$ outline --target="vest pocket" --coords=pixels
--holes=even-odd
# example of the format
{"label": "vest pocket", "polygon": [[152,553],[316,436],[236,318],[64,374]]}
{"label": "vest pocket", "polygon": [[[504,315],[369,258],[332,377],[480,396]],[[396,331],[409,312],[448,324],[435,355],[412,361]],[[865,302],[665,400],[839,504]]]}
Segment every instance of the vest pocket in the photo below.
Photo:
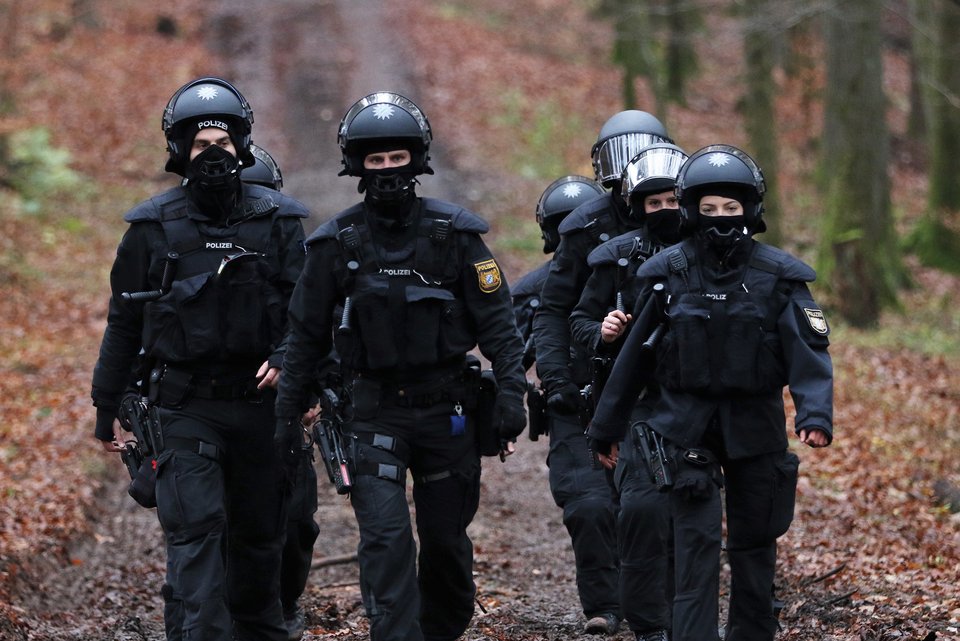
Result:
{"label": "vest pocket", "polygon": [[358,325],[358,334],[363,346],[365,354],[365,367],[372,369],[383,369],[397,366],[399,362],[399,355],[394,337],[394,328],[391,323],[391,314],[388,305],[388,283],[378,282],[374,279],[358,277],[355,291],[352,298],[355,317]]}
{"label": "vest pocket", "polygon": [[179,362],[213,356],[219,352],[219,331],[215,296],[206,295],[210,288],[210,274],[201,274],[187,279],[174,281],[168,293],[145,306],[143,342],[151,355],[162,361]]}
{"label": "vest pocket", "polygon": [[405,296],[408,306],[407,310],[406,345],[406,362],[411,366],[436,364],[441,360],[441,350],[440,345],[442,336],[441,327],[444,321],[443,317],[445,309],[450,303],[455,302],[455,296],[450,292],[443,289],[411,285],[406,287]]}
{"label": "vest pocket", "polygon": [[279,292],[268,282],[265,265],[258,261],[246,263],[230,272],[228,279],[218,281],[219,317],[223,351],[229,356],[267,356],[271,348],[273,329],[281,329]]}
{"label": "vest pocket", "polygon": [[722,343],[716,372],[720,390],[725,391],[756,393],[760,391],[772,372],[762,371],[760,355],[764,336],[763,324],[764,311],[745,296],[731,293],[725,302],[726,322],[722,324],[723,334],[714,338]]}
{"label": "vest pocket", "polygon": [[711,376],[708,325],[710,321],[710,301],[697,295],[683,294],[671,310],[670,328],[663,340],[658,358],[658,377],[663,385],[669,389],[688,391],[705,391],[710,385]]}

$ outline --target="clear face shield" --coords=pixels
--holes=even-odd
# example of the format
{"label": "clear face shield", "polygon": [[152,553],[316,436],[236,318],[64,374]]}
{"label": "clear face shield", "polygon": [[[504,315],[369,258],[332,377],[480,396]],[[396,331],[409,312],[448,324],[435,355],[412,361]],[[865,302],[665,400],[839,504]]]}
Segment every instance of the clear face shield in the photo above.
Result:
{"label": "clear face shield", "polygon": [[675,182],[681,167],[687,159],[687,155],[679,148],[663,146],[644,150],[627,163],[623,171],[621,185],[621,194],[624,200],[629,202],[631,194],[638,188],[644,191],[644,184],[655,180]]}
{"label": "clear face shield", "polygon": [[598,182],[604,184],[612,180],[619,180],[627,163],[645,148],[653,144],[670,142],[664,138],[655,134],[641,133],[628,133],[614,136],[600,143],[595,149],[593,155],[593,164]]}

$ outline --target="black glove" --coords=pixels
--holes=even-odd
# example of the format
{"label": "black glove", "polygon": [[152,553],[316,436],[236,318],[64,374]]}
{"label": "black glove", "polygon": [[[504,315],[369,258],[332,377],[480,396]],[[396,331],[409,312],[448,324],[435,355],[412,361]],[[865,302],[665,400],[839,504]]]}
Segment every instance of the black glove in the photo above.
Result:
{"label": "black glove", "polygon": [[522,433],[526,426],[527,419],[522,397],[500,394],[497,398],[493,410],[493,423],[502,442],[513,441]]}
{"label": "black glove", "polygon": [[294,418],[282,418],[278,417],[276,420],[276,426],[274,436],[274,446],[281,459],[286,462],[295,457],[303,447],[303,431],[298,419]]}
{"label": "black glove", "polygon": [[547,399],[547,405],[549,409],[560,414],[577,414],[583,405],[583,401],[580,389],[573,383],[568,381],[557,387],[551,389]]}

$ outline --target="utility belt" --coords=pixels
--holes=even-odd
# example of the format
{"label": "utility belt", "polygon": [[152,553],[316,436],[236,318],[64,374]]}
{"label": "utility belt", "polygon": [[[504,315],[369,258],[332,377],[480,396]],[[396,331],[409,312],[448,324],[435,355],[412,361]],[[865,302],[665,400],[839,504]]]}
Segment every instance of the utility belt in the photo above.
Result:
{"label": "utility belt", "polygon": [[465,402],[464,366],[461,358],[456,363],[439,369],[430,379],[413,382],[403,382],[408,379],[393,374],[387,376],[374,370],[360,371],[353,380],[351,396],[355,410],[362,415],[367,414],[364,409],[374,404],[378,407],[381,403],[406,408],[423,408],[430,407],[445,400]]}
{"label": "utility belt", "polygon": [[257,387],[257,382],[254,377],[226,382],[222,382],[215,378],[199,375],[185,369],[180,369],[163,363],[150,371],[148,394],[150,402],[164,407],[177,408],[181,407],[191,398],[207,400],[243,400],[250,403],[259,404],[263,402],[263,394]]}

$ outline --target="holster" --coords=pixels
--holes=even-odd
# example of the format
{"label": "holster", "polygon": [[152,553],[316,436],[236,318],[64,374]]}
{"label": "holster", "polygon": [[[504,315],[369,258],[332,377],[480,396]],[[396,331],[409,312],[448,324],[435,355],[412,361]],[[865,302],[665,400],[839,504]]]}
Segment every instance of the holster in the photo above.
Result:
{"label": "holster", "polygon": [[499,390],[492,370],[483,370],[480,375],[477,405],[474,416],[475,435],[478,451],[481,456],[498,456],[501,450],[500,436],[496,425],[494,425],[494,408]]}
{"label": "holster", "polygon": [[542,389],[537,387],[534,383],[528,382],[527,402],[529,421],[529,436],[531,441],[537,441],[540,435],[549,435],[549,423],[547,415],[547,408],[546,397]]}

